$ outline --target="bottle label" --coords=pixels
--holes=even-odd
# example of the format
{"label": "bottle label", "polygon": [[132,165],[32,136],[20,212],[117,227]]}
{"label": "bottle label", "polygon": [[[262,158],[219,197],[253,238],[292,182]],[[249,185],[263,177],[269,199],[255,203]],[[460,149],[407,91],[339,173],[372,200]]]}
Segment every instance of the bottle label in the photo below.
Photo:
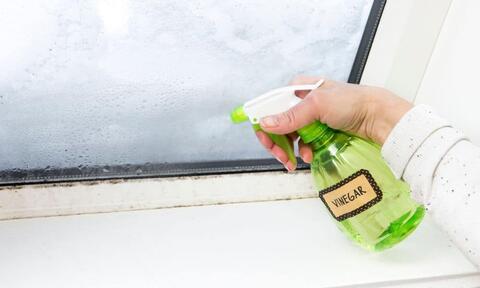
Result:
{"label": "bottle label", "polygon": [[327,207],[332,215],[336,220],[341,221],[357,215],[368,209],[377,203],[382,200],[382,192],[368,170],[362,169],[338,183],[319,192],[319,196]]}

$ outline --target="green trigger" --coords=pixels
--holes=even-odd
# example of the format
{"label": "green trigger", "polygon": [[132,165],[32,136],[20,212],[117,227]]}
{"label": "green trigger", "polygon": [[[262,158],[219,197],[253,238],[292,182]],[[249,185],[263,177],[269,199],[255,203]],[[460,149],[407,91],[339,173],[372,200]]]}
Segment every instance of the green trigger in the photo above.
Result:
{"label": "green trigger", "polygon": [[[272,141],[277,145],[285,152],[286,152],[291,163],[292,162],[296,167],[297,163],[297,159],[295,155],[293,147],[290,140],[289,140],[288,136],[269,133],[265,132]],[[260,126],[259,124],[253,124],[253,129],[256,131],[263,131]]]}

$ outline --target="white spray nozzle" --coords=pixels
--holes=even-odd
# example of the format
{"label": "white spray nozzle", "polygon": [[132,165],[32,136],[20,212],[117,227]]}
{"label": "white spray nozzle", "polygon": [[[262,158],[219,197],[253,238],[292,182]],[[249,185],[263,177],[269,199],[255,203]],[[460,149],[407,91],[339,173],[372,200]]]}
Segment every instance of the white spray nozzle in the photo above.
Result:
{"label": "white spray nozzle", "polygon": [[284,112],[302,101],[302,100],[295,95],[295,91],[313,90],[319,88],[324,83],[323,79],[314,84],[306,85],[298,85],[288,86],[272,90],[245,103],[243,107],[246,114],[252,124],[258,124],[261,118],[272,115]]}

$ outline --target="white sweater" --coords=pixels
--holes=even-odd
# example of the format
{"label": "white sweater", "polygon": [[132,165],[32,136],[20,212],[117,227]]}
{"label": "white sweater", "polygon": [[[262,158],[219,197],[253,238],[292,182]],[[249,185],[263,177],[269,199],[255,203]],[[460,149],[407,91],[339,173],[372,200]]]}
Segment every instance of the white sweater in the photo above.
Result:
{"label": "white sweater", "polygon": [[471,143],[463,134],[453,127],[445,120],[439,117],[427,106],[419,105],[410,110],[400,121],[391,132],[382,149],[382,154],[396,176],[410,184],[413,198],[424,205],[429,213],[439,225],[476,265],[480,267],[480,148]]}

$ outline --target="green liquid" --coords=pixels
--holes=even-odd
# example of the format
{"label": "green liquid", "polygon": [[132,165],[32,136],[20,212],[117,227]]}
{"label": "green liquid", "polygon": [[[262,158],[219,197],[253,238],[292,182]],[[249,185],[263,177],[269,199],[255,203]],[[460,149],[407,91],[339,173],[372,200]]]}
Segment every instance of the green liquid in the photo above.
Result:
{"label": "green liquid", "polygon": [[[368,170],[383,193],[383,197],[381,201],[357,215],[342,221],[337,221],[338,227],[354,241],[368,250],[379,251],[389,248],[400,242],[416,229],[425,214],[424,207],[411,200],[409,186],[404,182],[395,178],[391,171],[382,158],[379,146],[373,143],[354,136],[328,129],[323,131],[321,135],[307,141],[314,148],[314,156],[311,167],[317,189],[322,190],[339,182],[361,169]],[[309,135],[299,130],[301,136],[309,136]]]}

